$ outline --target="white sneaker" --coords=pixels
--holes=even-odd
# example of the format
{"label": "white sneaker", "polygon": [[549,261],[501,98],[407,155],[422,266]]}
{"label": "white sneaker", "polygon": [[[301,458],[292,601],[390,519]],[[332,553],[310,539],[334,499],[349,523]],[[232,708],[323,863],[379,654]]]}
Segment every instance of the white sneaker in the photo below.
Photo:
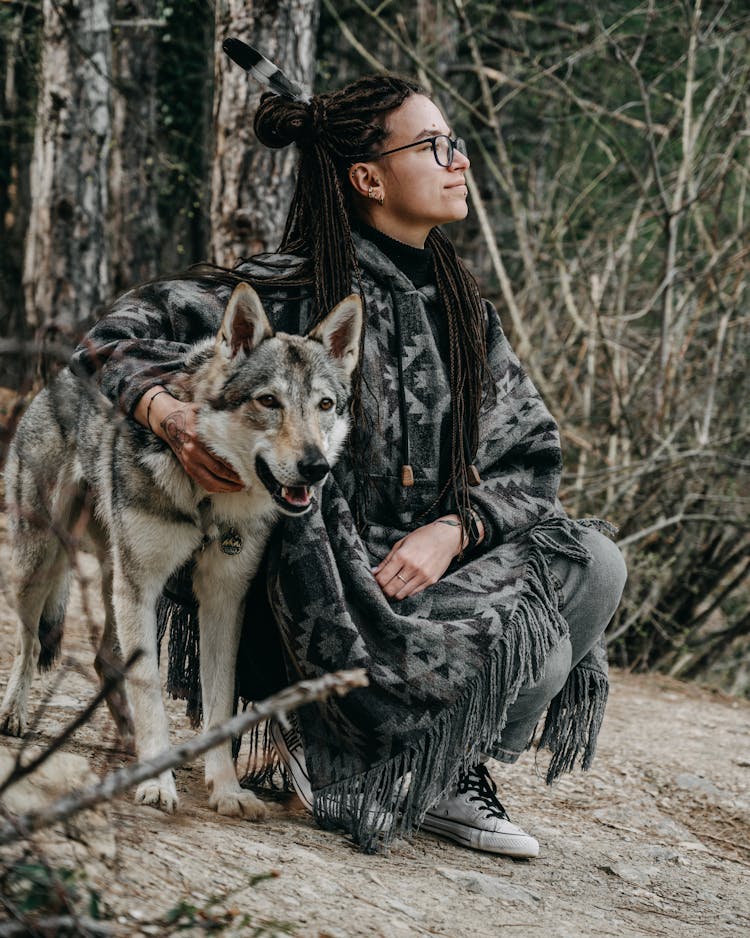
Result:
{"label": "white sneaker", "polygon": [[286,768],[296,793],[308,811],[313,812],[313,796],[309,777],[307,771],[302,741],[294,721],[290,721],[288,729],[284,729],[279,721],[274,719],[270,723],[270,734],[271,740]]}
{"label": "white sneaker", "polygon": [[539,846],[538,841],[510,822],[506,811],[496,796],[497,788],[485,765],[480,763],[459,778],[456,791],[439,802],[426,814],[421,829],[450,839],[458,843],[478,850],[520,858],[532,858],[538,856]]}
{"label": "white sneaker", "polygon": [[[313,795],[306,765],[302,741],[294,721],[290,720],[289,727],[286,731],[278,720],[270,721],[270,734],[271,740],[286,768],[296,793],[307,810],[313,813]],[[368,819],[376,832],[381,833],[388,831],[393,823],[393,816],[390,812],[372,809],[368,810]],[[361,807],[362,795],[357,797],[356,806]]]}

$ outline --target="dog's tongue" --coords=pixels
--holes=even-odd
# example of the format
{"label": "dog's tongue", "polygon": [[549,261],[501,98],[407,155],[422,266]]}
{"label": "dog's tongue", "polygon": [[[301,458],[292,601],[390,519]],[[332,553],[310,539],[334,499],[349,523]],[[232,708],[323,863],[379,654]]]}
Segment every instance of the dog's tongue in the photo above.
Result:
{"label": "dog's tongue", "polygon": [[282,496],[287,502],[296,506],[307,506],[310,502],[310,491],[307,486],[282,486]]}

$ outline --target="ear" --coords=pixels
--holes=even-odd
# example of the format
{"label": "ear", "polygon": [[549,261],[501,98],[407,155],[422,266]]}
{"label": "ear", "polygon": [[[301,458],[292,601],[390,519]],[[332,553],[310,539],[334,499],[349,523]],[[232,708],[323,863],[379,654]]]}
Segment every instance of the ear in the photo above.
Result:
{"label": "ear", "polygon": [[370,192],[376,189],[380,189],[382,184],[378,170],[374,164],[366,162],[360,162],[354,164],[349,168],[348,175],[349,180],[353,188],[358,195],[365,199],[371,197]]}
{"label": "ear", "polygon": [[228,302],[221,325],[216,337],[216,348],[232,359],[242,350],[247,356],[263,340],[272,336],[273,331],[264,311],[260,299],[254,289],[248,283],[240,283],[233,291]]}
{"label": "ear", "polygon": [[359,295],[353,294],[339,302],[333,310],[308,334],[308,338],[321,342],[329,354],[344,372],[347,378],[351,377],[359,359],[360,338],[362,329],[362,303]]}

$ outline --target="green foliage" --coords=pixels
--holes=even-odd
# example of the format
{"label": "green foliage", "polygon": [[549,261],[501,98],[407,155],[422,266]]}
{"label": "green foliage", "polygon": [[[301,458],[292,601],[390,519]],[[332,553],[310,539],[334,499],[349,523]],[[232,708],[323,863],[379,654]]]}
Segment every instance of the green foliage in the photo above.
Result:
{"label": "green foliage", "polygon": [[248,887],[253,888],[264,881],[279,876],[276,871],[250,876],[246,883],[228,894],[211,896],[201,905],[182,899],[164,915],[158,924],[163,925],[165,932],[174,933],[186,930],[194,930],[210,932],[220,932],[229,927],[242,929],[242,934],[259,938],[275,938],[282,935],[293,935],[296,929],[291,923],[262,918],[233,907],[225,908],[228,899],[233,895]]}
{"label": "green foliage", "polygon": [[92,919],[98,920],[109,916],[109,911],[104,908],[99,892],[87,884],[85,872],[64,867],[52,867],[41,858],[31,859],[28,855],[8,865],[0,877],[0,893],[5,908],[13,913],[13,917],[32,926],[35,918],[46,916],[86,914]]}
{"label": "green foliage", "polygon": [[[89,885],[84,871],[52,866],[42,857],[32,857],[28,853],[7,866],[0,874],[0,902],[16,921],[26,924],[32,934],[35,921],[44,917],[85,915],[94,920],[111,919],[114,913],[104,904],[100,893]],[[185,931],[219,933],[231,928],[254,938],[275,938],[296,933],[296,927],[291,923],[259,916],[228,904],[234,895],[280,875],[275,870],[250,876],[240,887],[225,894],[209,896],[204,902],[181,899],[160,918],[149,923],[158,926],[161,934],[177,934]]]}

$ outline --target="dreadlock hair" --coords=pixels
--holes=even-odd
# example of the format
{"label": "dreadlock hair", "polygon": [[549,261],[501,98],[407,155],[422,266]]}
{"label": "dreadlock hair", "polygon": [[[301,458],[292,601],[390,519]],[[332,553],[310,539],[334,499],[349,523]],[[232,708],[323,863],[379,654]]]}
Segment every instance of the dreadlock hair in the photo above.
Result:
{"label": "dreadlock hair", "polygon": [[[298,277],[312,283],[315,306],[315,322],[320,320],[342,299],[350,293],[353,278],[357,279],[365,312],[360,351],[364,349],[367,309],[350,224],[355,215],[353,189],[347,178],[350,165],[380,151],[387,136],[386,117],[413,94],[426,94],[417,83],[398,76],[371,75],[360,79],[339,90],[314,96],[310,102],[292,101],[273,94],[263,94],[253,127],[260,142],[273,149],[296,143],[300,152],[296,184],[279,250],[308,258]],[[426,240],[433,253],[438,296],[448,323],[452,424],[451,471],[439,498],[451,487],[464,531],[470,522],[469,469],[479,441],[478,425],[479,413],[489,376],[485,335],[485,313],[476,281],[457,256],[451,242],[435,227]],[[368,476],[366,455],[371,435],[362,401],[362,367],[354,375],[352,389],[353,429],[347,445],[359,488],[355,514],[358,525],[363,525]],[[285,276],[286,285],[294,282]]]}

